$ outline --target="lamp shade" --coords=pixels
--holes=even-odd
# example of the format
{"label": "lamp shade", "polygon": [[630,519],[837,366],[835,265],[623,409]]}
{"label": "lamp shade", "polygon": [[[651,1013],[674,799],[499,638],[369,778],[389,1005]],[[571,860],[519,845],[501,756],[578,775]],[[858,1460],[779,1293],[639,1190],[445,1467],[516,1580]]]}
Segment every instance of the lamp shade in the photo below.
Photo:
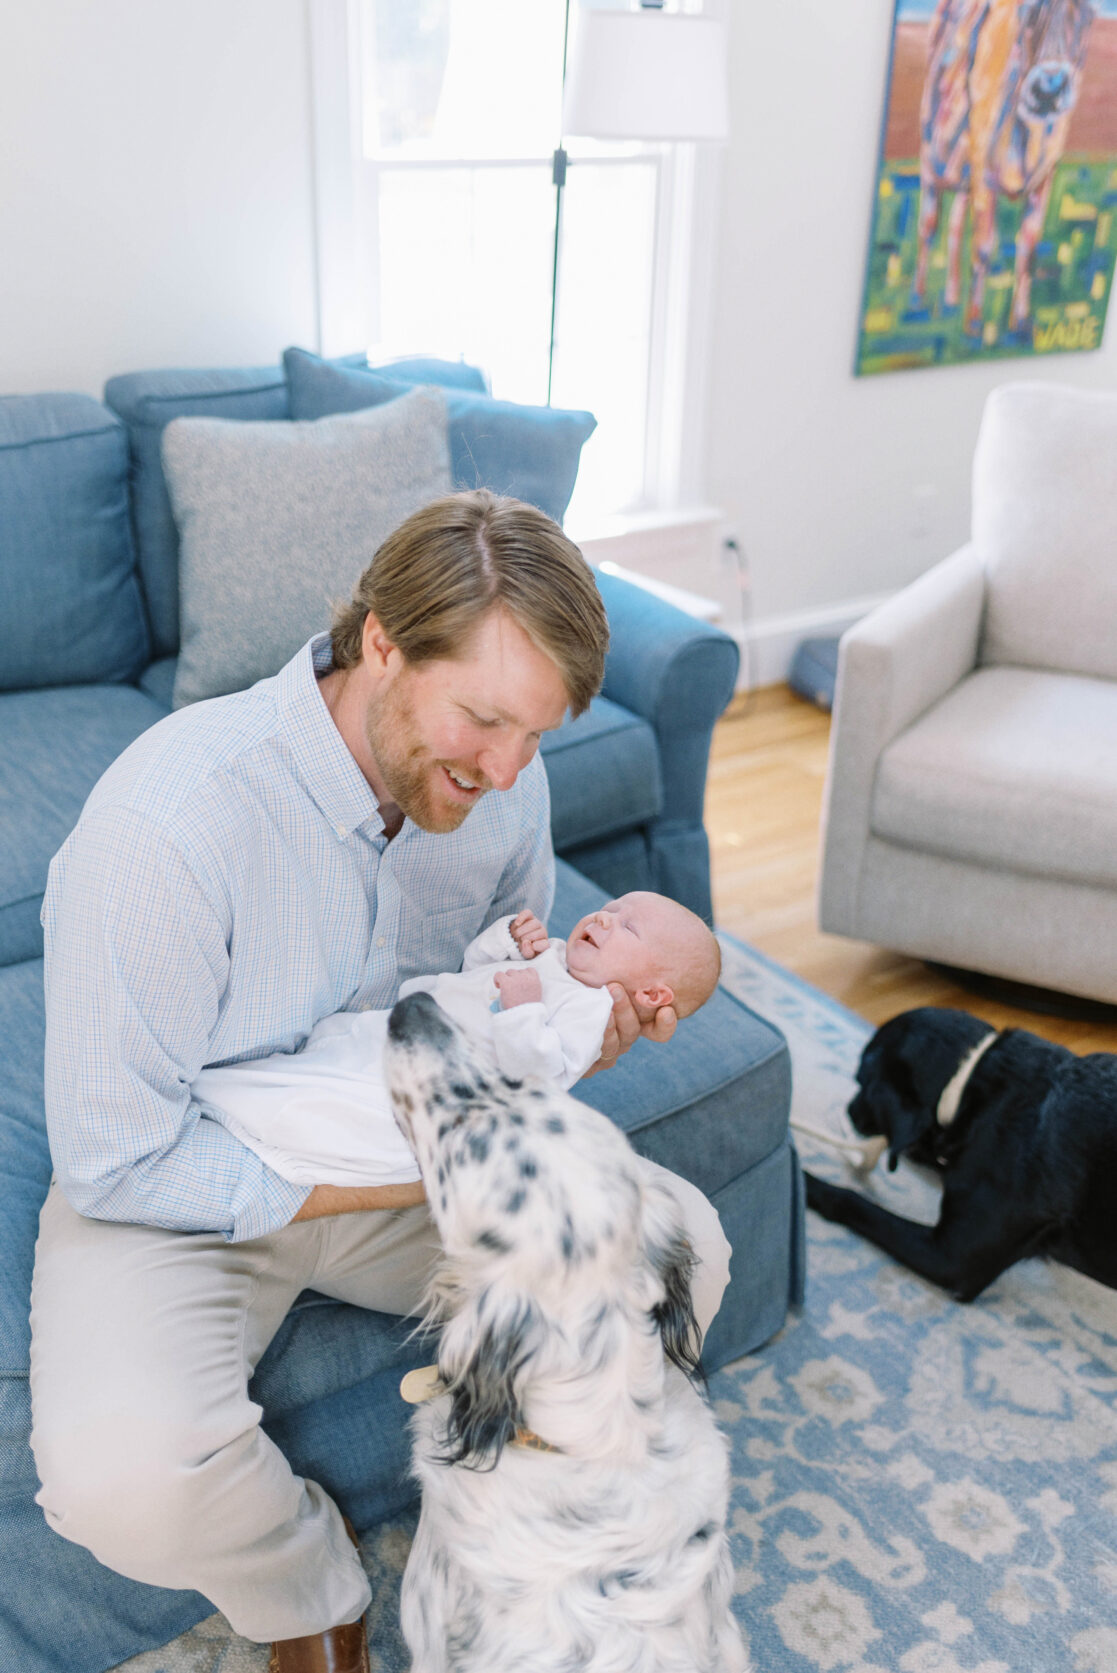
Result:
{"label": "lamp shade", "polygon": [[636,12],[580,9],[564,91],[563,126],[564,134],[609,139],[681,140],[723,140],[729,134],[725,28],[719,20],[697,15],[666,13],[651,9]]}

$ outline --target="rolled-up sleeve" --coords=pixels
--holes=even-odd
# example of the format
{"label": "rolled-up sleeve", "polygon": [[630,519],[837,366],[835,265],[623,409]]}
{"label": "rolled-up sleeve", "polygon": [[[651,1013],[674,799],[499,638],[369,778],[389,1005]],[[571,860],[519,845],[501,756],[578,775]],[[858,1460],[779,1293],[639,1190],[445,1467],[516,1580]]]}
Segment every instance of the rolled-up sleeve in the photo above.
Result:
{"label": "rolled-up sleeve", "polygon": [[165,830],[131,809],[109,807],[87,815],[53,865],[43,913],[47,958],[46,1114],[53,1162],[60,1187],[77,1211],[92,1218],[222,1233],[233,1242],[255,1237],[289,1223],[309,1192],[284,1180],[190,1100],[190,1085],[204,1063],[228,981],[232,908],[204,886],[188,857]]}

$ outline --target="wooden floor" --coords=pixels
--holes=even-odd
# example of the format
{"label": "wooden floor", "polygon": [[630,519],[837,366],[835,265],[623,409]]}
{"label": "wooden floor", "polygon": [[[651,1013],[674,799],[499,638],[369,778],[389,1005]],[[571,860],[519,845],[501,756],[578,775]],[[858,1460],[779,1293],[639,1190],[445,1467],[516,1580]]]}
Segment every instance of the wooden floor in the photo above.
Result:
{"label": "wooden floor", "polygon": [[708,784],[706,820],[711,842],[716,922],[876,1024],[905,1009],[926,1003],[966,1008],[998,1027],[1021,1026],[1080,1051],[1117,1051],[1117,1009],[1112,1020],[1078,1020],[1042,1015],[976,996],[920,962],[870,945],[824,934],[817,927],[816,903],[820,815],[828,749],[829,717],[781,685],[736,698],[715,732]]}

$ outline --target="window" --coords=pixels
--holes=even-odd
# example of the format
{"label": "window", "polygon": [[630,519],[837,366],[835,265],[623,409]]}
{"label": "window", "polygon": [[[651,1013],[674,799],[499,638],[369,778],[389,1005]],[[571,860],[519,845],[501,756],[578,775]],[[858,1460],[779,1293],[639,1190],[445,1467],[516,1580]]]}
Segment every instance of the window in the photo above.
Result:
{"label": "window", "polygon": [[[346,35],[355,167],[352,206],[359,237],[353,271],[363,310],[365,339],[375,360],[415,352],[462,356],[486,369],[497,397],[540,404],[547,400],[555,226],[552,154],[560,139],[565,0],[348,0]],[[692,274],[679,259],[680,240],[689,249],[694,157],[691,147],[567,140],[569,167],[563,199],[551,396],[555,405],[589,408],[599,427],[587,445],[568,522],[586,531],[608,514],[678,503],[680,492],[680,413],[685,402]],[[320,69],[316,79],[319,101],[338,89]],[[315,56],[323,57],[320,22]]]}

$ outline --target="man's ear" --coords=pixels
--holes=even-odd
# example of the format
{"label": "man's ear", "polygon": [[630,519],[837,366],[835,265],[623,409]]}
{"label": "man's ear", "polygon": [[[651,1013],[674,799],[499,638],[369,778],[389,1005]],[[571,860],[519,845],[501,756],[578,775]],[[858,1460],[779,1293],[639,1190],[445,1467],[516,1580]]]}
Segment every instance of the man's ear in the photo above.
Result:
{"label": "man's ear", "polygon": [[378,680],[389,671],[390,660],[395,652],[395,660],[399,660],[401,653],[386,633],[375,614],[370,609],[365,618],[362,633],[362,655],[366,670]]}
{"label": "man's ear", "polygon": [[668,1006],[673,1006],[675,997],[673,989],[669,985],[662,983],[653,983],[637,991],[635,998],[639,1004],[655,1011]]}

